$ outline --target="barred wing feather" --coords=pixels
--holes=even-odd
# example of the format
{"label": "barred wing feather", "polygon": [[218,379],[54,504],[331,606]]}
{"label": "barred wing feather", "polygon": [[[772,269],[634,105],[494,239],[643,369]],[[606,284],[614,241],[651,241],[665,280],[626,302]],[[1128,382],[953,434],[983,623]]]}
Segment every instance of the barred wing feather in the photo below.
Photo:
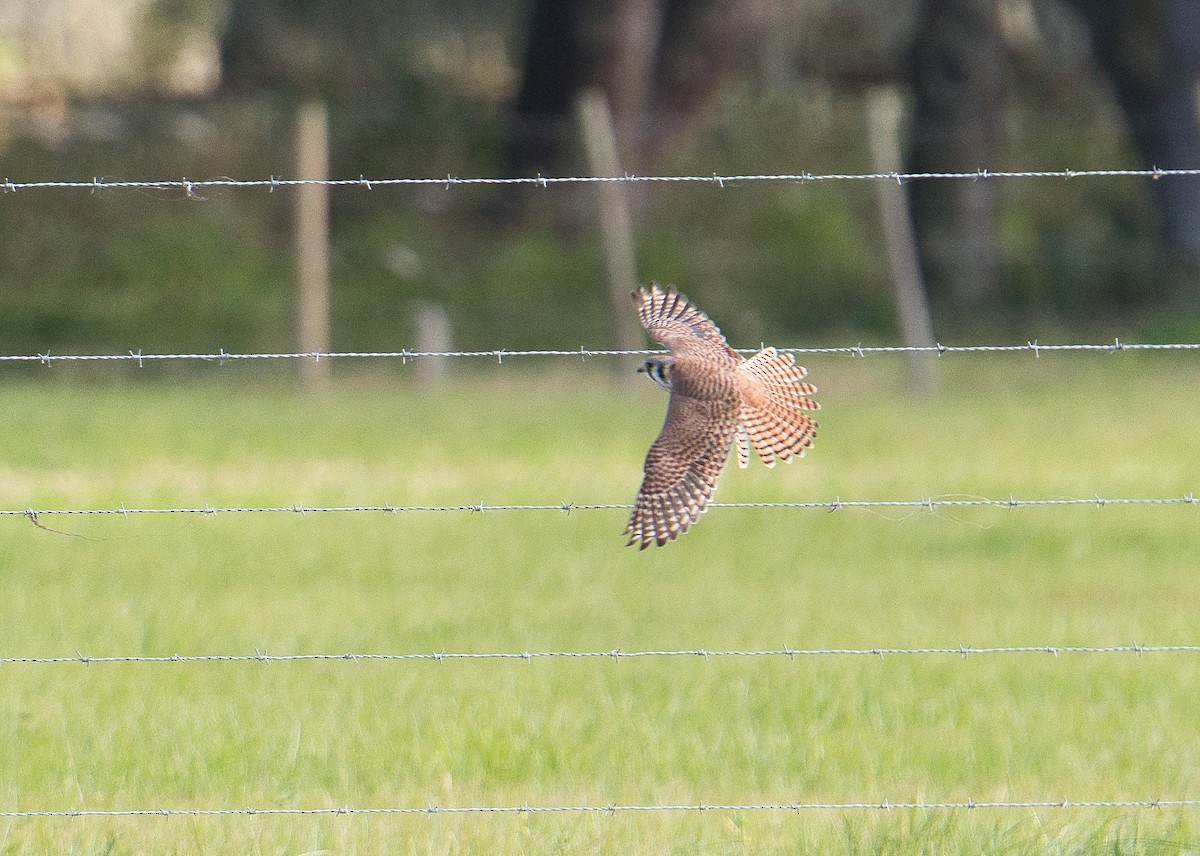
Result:
{"label": "barred wing feather", "polygon": [[718,355],[728,360],[740,362],[743,358],[730,348],[719,329],[704,312],[669,284],[665,290],[655,282],[648,288],[642,288],[631,294],[638,309],[639,319],[651,337],[676,355],[698,350]]}
{"label": "barred wing feather", "polygon": [[697,412],[703,404],[683,396],[672,395],[663,428],[648,452],[644,467],[644,477],[631,518],[625,530],[630,545],[637,544],[641,550],[653,543],[661,546],[683,533],[704,512],[729,453],[737,425],[734,419],[726,418],[714,428],[709,414]]}

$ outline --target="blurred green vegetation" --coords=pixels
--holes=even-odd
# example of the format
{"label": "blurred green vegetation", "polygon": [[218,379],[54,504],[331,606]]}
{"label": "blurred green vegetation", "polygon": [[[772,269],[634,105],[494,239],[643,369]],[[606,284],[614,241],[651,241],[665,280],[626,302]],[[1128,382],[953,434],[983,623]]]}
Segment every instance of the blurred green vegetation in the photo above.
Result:
{"label": "blurred green vegetation", "polygon": [[[179,192],[29,191],[0,195],[0,338],[7,353],[95,350],[286,349],[292,346],[292,193],[234,189],[206,191],[202,200],[184,200]],[[332,191],[333,342],[335,349],[393,349],[413,346],[412,308],[420,301],[443,303],[452,319],[456,344],[469,348],[606,346],[613,343],[595,215],[588,187],[548,189],[440,187]],[[677,283],[711,313],[735,342],[895,341],[894,317],[872,185],[842,182],[817,185],[639,186],[634,197],[639,276]],[[1002,184],[1003,299],[966,318],[935,303],[939,337],[1031,338],[1065,330],[1127,336],[1200,332],[1200,317],[1171,303],[1180,288],[1156,241],[1157,222],[1143,181],[1012,181]],[[3,172],[14,180],[191,177],[264,178],[291,174],[290,108],[284,99],[93,104],[73,105],[52,133],[29,117],[15,124],[3,149]],[[868,171],[859,100],[813,85],[792,90],[735,89],[676,135],[660,169],[666,173]],[[333,109],[333,152],[335,177],[491,176],[501,174],[508,122],[502,105],[453,93],[416,77],[386,97]],[[1134,164],[1118,120],[1102,92],[1084,92],[1049,115],[1028,104],[1013,110],[1002,168],[1120,167]]]}

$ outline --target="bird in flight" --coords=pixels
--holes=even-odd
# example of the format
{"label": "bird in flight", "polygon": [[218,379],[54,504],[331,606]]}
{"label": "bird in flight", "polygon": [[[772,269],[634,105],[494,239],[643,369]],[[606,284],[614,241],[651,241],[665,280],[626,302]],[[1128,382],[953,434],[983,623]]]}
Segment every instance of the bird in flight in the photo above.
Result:
{"label": "bird in flight", "polygon": [[768,468],[804,455],[815,439],[817,424],[808,413],[820,408],[810,397],[818,390],[805,380],[807,369],[795,364],[794,357],[767,346],[748,359],[733,350],[708,316],[673,286],[653,283],[632,293],[641,322],[651,337],[670,351],[668,356],[650,356],[639,369],[670,393],[666,420],[645,459],[644,476],[626,532],[629,546],[661,546],[682,534],[704,511],[733,445],[740,468],[747,468],[752,447]]}

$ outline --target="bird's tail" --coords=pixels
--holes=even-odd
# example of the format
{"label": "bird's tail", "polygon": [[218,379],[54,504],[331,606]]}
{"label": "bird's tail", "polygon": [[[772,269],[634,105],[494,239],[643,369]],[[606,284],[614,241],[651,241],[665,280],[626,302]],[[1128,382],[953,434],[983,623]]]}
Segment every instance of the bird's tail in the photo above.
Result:
{"label": "bird's tail", "polygon": [[739,365],[739,370],[749,375],[751,382],[745,385],[736,445],[739,466],[745,469],[748,465],[752,446],[767,467],[773,467],[778,459],[789,462],[796,457],[803,457],[816,436],[817,423],[807,412],[820,409],[820,405],[809,397],[817,392],[816,387],[805,381],[806,368],[796,365],[791,353],[780,354],[773,348],[766,348]]}

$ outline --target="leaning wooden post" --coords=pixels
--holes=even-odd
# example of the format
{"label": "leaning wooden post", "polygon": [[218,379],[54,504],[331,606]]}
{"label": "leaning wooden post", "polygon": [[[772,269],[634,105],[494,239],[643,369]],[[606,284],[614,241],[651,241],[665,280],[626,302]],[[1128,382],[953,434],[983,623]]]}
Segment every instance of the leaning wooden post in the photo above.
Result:
{"label": "leaning wooden post", "polygon": [[[877,200],[903,344],[909,347],[933,347],[936,342],[918,259],[915,237],[906,192],[898,181],[879,181],[877,185]],[[898,96],[892,89],[878,88],[867,93],[866,108],[867,135],[875,171],[881,173],[899,173],[901,169],[899,130],[901,104]],[[909,369],[914,390],[921,395],[934,395],[938,388],[936,353],[932,352],[909,352]]]}
{"label": "leaning wooden post", "polygon": [[[327,353],[330,349],[329,272],[329,189],[327,184],[300,184],[296,189],[296,213],[297,351],[304,353]],[[300,106],[296,117],[295,140],[297,177],[303,181],[323,182],[329,179],[328,109],[322,101],[307,101]],[[302,385],[307,391],[316,391],[329,386],[330,364],[328,359],[305,358],[300,361],[300,377]]]}
{"label": "leaning wooden post", "polygon": [[[616,347],[624,351],[642,347],[642,335],[628,295],[638,287],[628,187],[620,182],[602,182],[595,185],[603,249],[616,337]],[[575,105],[591,174],[598,177],[622,177],[611,108],[604,93],[596,88],[587,88],[581,92]],[[627,380],[633,378],[633,368],[640,361],[628,357],[618,363],[625,370],[621,373]]]}

